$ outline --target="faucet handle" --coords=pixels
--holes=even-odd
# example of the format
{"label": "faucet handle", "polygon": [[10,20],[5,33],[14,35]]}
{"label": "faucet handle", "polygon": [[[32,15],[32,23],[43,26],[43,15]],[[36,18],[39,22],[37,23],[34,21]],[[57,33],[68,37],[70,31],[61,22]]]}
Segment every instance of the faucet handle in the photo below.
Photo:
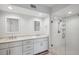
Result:
{"label": "faucet handle", "polygon": [[15,35],[13,38],[17,38]]}
{"label": "faucet handle", "polygon": [[12,39],[12,36],[10,36],[9,39]]}

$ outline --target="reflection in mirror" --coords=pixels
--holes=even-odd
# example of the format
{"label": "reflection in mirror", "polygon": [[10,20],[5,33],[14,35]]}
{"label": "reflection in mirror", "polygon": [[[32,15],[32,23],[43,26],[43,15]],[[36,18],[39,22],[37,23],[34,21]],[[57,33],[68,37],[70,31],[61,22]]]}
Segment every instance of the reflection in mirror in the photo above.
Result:
{"label": "reflection in mirror", "polygon": [[19,26],[18,19],[11,18],[7,18],[7,25],[8,23],[7,27],[7,31],[10,32],[18,32],[19,30]]}
{"label": "reflection in mirror", "polygon": [[40,21],[34,21],[34,31],[40,31]]}

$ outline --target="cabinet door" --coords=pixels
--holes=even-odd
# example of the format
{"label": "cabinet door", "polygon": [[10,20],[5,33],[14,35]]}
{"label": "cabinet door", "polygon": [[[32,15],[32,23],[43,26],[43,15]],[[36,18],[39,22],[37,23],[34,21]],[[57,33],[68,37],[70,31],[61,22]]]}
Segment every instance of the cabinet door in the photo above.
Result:
{"label": "cabinet door", "polygon": [[38,53],[36,52],[37,48],[36,40],[34,40],[34,54]]}
{"label": "cabinet door", "polygon": [[13,47],[9,49],[9,54],[12,55],[22,55],[22,46],[16,46],[18,47]]}
{"label": "cabinet door", "polygon": [[37,49],[39,53],[45,51],[46,50],[48,45],[47,46],[47,42],[42,39],[42,40],[39,41],[37,45],[38,45],[37,48]]}
{"label": "cabinet door", "polygon": [[48,40],[42,40],[40,45],[41,49],[39,50],[43,51],[48,50]]}
{"label": "cabinet door", "polygon": [[43,51],[43,41],[40,39],[38,39],[34,41],[34,54],[35,54],[39,53]]}
{"label": "cabinet door", "polygon": [[39,38],[41,39],[34,40],[34,54],[36,54],[42,52],[46,50],[48,50],[48,42],[47,38]]}
{"label": "cabinet door", "polygon": [[40,53],[38,52],[39,48],[39,44],[37,40],[34,40],[34,54]]}
{"label": "cabinet door", "polygon": [[0,55],[8,55],[9,53],[8,49],[4,49],[0,50]]}

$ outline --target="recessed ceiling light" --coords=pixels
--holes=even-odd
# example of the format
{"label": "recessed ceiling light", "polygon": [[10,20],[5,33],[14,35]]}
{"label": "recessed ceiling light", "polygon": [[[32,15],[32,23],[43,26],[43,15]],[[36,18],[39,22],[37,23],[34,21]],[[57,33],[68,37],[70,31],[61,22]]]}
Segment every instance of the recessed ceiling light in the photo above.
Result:
{"label": "recessed ceiling light", "polygon": [[13,8],[10,6],[8,6],[8,9],[12,10]]}
{"label": "recessed ceiling light", "polygon": [[69,11],[68,14],[72,14],[72,11]]}

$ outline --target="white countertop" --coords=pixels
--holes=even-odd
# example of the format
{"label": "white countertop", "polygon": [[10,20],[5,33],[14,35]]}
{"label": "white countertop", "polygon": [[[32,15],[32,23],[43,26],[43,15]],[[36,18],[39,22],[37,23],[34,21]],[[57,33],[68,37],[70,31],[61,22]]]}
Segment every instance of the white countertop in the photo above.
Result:
{"label": "white countertop", "polygon": [[48,35],[41,35],[37,36],[30,36],[18,37],[11,39],[7,38],[3,39],[0,39],[0,43],[4,43],[16,41],[26,40],[39,38],[48,37]]}

